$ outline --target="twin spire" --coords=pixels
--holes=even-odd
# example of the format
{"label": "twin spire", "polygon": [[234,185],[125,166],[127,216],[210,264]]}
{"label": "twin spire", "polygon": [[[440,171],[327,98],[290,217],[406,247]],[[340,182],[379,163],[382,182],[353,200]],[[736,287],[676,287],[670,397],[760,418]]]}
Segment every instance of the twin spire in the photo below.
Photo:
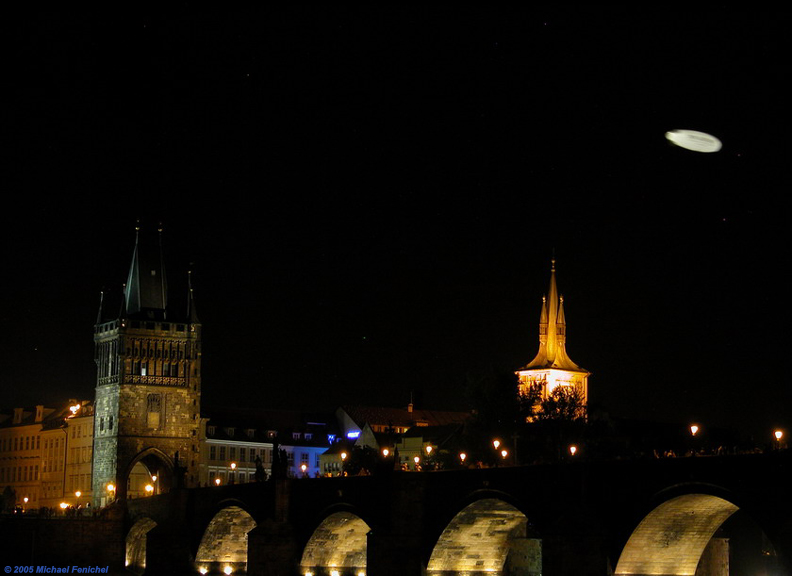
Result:
{"label": "twin spire", "polygon": [[569,358],[565,349],[566,339],[566,327],[563,295],[559,296],[556,282],[555,267],[555,257],[551,261],[551,274],[550,283],[547,295],[543,296],[539,327],[539,350],[535,358],[522,369],[541,368],[551,368],[578,371],[584,371]]}

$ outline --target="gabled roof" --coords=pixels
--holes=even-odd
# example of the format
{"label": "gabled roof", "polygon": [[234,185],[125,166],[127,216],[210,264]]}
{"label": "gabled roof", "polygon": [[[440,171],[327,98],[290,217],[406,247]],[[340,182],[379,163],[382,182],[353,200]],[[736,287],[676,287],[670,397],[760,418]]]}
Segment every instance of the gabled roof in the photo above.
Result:
{"label": "gabled roof", "polygon": [[342,406],[338,409],[342,410],[361,428],[366,424],[372,425],[400,427],[422,426],[434,426],[446,424],[461,423],[467,420],[471,415],[466,412],[459,412],[415,409],[411,411],[397,408],[364,406]]}

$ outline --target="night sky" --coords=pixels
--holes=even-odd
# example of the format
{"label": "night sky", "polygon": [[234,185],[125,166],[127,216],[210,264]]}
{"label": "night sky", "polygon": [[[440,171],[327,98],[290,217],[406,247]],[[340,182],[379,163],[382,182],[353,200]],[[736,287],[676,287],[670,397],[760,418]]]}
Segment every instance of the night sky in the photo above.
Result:
{"label": "night sky", "polygon": [[[153,227],[162,220],[169,277],[174,287],[190,268],[204,334],[203,404],[271,408],[331,408],[342,403],[406,406],[412,392],[420,408],[464,408],[464,383],[487,374],[518,369],[537,351],[539,312],[553,253],[566,308],[569,356],[590,371],[590,402],[614,415],[737,427],[765,436],[776,425],[792,430],[788,248],[790,24],[788,15],[718,7],[632,10],[621,7],[498,10],[445,7],[311,8],[203,11],[183,3],[169,11],[144,5],[125,13],[41,12],[6,21],[4,134],[3,273],[0,285],[0,407],[94,397],[93,332],[100,292],[119,293],[131,259],[136,218]],[[663,135],[673,129],[704,130],[723,141],[722,151],[704,155],[672,146]]]}

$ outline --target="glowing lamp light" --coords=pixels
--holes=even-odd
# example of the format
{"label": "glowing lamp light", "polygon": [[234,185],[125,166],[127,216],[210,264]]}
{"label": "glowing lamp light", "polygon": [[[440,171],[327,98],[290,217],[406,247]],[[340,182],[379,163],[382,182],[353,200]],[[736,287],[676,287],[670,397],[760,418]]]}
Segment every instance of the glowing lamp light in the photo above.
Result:
{"label": "glowing lamp light", "polygon": [[29,500],[29,498],[28,497],[24,497],[23,500],[24,503],[27,504]]}
{"label": "glowing lamp light", "polygon": [[384,457],[387,457],[390,453],[389,449],[387,448],[383,448],[382,453]]}
{"label": "glowing lamp light", "polygon": [[307,465],[305,464],[301,464],[300,468],[304,475],[307,469]]}
{"label": "glowing lamp light", "polygon": [[149,495],[152,494],[154,489],[152,485],[151,484],[147,484],[144,489]]}
{"label": "glowing lamp light", "polygon": [[218,478],[215,478],[215,482],[216,486],[220,486],[221,482],[221,480],[218,476]]}
{"label": "glowing lamp light", "polygon": [[573,445],[570,445],[569,447],[569,451],[572,456],[574,456],[576,453],[578,449],[577,446]]}
{"label": "glowing lamp light", "polygon": [[700,429],[698,425],[697,425],[694,424],[690,426],[690,431],[692,436],[696,436],[696,435]]}
{"label": "glowing lamp light", "polygon": [[498,449],[501,443],[499,440],[495,439],[494,441],[493,439],[493,445],[496,451]]}
{"label": "glowing lamp light", "polygon": [[781,440],[783,436],[783,432],[781,430],[778,430],[774,431],[774,437],[775,437],[777,441],[780,441]]}
{"label": "glowing lamp light", "polygon": [[72,415],[75,415],[80,408],[80,405],[78,404],[72,406],[70,406],[69,409]]}
{"label": "glowing lamp light", "polygon": [[433,451],[433,447],[431,445],[427,445],[426,447],[426,451],[427,455],[431,455],[432,451]]}
{"label": "glowing lamp light", "polygon": [[156,482],[157,481],[157,477],[158,476],[154,475],[151,477],[152,481],[152,482]]}
{"label": "glowing lamp light", "polygon": [[230,465],[231,469],[234,470],[236,469],[237,465],[235,462],[232,462]]}
{"label": "glowing lamp light", "polygon": [[331,570],[330,572],[330,576],[340,576],[340,572],[337,570]]}
{"label": "glowing lamp light", "polygon": [[418,465],[420,461],[420,457],[419,456],[415,456],[413,459],[415,464]]}
{"label": "glowing lamp light", "polygon": [[199,569],[199,573],[203,575],[204,575],[208,573],[208,569],[205,567],[200,567]]}
{"label": "glowing lamp light", "polygon": [[501,455],[504,460],[508,455],[508,451],[505,449],[504,448],[501,452]]}
{"label": "glowing lamp light", "polygon": [[363,571],[359,571],[357,574],[357,576],[366,576],[366,573]]}
{"label": "glowing lamp light", "polygon": [[79,490],[75,492],[75,496],[78,498],[80,498],[82,494]]}
{"label": "glowing lamp light", "polygon": [[464,463],[467,457],[467,455],[465,452],[461,452],[459,455],[459,457],[462,463]]}
{"label": "glowing lamp light", "polygon": [[342,461],[345,461],[348,455],[346,452],[341,452],[340,456],[341,456]]}
{"label": "glowing lamp light", "polygon": [[115,490],[115,485],[111,483],[108,483],[106,488],[108,492],[114,492]]}
{"label": "glowing lamp light", "polygon": [[349,432],[346,434],[347,438],[351,439],[355,439],[359,438],[360,434],[360,431],[351,431],[353,432]]}
{"label": "glowing lamp light", "polygon": [[306,571],[304,574],[304,576],[315,576],[312,574],[314,573],[310,571]]}
{"label": "glowing lamp light", "polygon": [[60,504],[60,508],[64,510],[67,508],[68,508],[68,504],[65,502],[61,502]]}
{"label": "glowing lamp light", "polygon": [[230,575],[233,572],[232,567],[227,565],[223,570],[223,571],[226,575]]}

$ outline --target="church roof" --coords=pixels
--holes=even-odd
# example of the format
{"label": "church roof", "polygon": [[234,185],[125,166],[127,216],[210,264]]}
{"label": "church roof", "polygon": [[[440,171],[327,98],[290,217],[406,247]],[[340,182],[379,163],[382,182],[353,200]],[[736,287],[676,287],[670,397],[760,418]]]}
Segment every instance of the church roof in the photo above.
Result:
{"label": "church roof", "polygon": [[551,262],[551,272],[550,283],[547,295],[543,297],[542,308],[540,315],[539,349],[534,359],[519,370],[542,369],[555,369],[580,372],[589,372],[579,366],[570,359],[566,350],[566,325],[563,296],[559,294],[556,281],[555,264],[555,258]]}

